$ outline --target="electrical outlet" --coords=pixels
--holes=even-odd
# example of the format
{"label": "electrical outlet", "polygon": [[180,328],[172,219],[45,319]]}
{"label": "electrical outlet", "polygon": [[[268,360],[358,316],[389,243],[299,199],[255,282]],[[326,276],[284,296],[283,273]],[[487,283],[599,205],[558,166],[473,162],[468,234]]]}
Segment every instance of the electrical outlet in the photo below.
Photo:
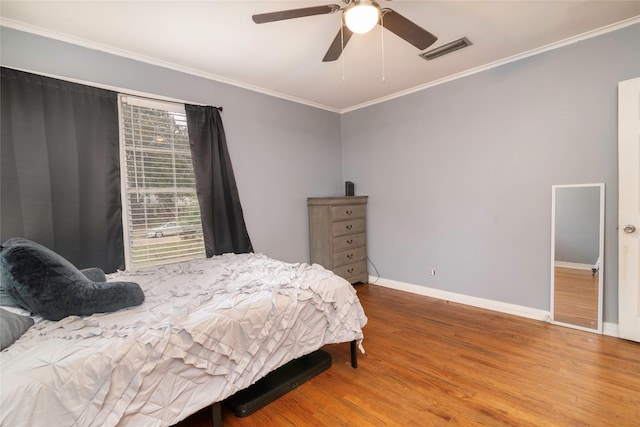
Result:
{"label": "electrical outlet", "polygon": [[431,268],[430,270],[429,268],[429,275],[431,276],[435,276],[436,274],[436,270],[435,268]]}

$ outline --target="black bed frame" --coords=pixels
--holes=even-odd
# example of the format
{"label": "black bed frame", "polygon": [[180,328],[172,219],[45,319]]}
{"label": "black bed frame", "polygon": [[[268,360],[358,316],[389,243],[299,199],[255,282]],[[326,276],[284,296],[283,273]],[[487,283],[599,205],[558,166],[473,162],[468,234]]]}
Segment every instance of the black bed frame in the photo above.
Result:
{"label": "black bed frame", "polygon": [[[213,427],[222,427],[222,411],[221,402],[217,402],[211,405],[212,413]],[[350,342],[351,364],[352,368],[357,368],[357,344],[355,340]]]}

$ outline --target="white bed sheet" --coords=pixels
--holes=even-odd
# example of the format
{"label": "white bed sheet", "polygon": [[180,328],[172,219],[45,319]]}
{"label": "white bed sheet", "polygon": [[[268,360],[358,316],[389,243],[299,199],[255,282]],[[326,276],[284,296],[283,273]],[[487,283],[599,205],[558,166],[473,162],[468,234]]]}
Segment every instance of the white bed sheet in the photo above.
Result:
{"label": "white bed sheet", "polygon": [[14,344],[0,353],[0,426],[106,426],[127,425],[164,426],[174,424],[201,408],[221,400],[253,383],[277,367],[328,344],[363,339],[362,329],[367,320],[352,285],[318,265],[282,263],[260,254],[228,254],[204,260],[131,272],[119,272],[109,276],[109,280],[125,280],[138,282],[145,292],[145,302],[141,306],[115,312],[82,317],[73,316],[54,322],[41,319]]}

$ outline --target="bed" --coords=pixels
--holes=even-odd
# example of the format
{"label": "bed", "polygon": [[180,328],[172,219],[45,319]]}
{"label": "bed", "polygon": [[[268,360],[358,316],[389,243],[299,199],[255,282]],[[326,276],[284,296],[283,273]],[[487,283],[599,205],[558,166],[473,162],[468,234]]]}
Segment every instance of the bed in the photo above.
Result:
{"label": "bed", "polygon": [[14,343],[0,353],[0,426],[170,426],[203,408],[220,402],[234,393],[251,385],[268,373],[292,360],[332,343],[357,343],[362,351],[362,329],[367,319],[354,289],[347,281],[318,265],[284,263],[260,254],[228,254],[191,262],[107,275],[107,281],[137,282],[145,293],[142,305],[107,313],[66,317],[58,321],[45,320],[36,316],[35,323]]}

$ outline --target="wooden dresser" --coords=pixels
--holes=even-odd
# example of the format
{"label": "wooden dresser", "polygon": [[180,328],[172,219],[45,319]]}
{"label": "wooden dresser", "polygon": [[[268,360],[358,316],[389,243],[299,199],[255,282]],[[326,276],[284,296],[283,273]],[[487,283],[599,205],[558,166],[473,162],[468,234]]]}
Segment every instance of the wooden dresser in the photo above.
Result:
{"label": "wooden dresser", "polygon": [[308,198],[310,241],[310,261],[321,265],[352,283],[368,283],[366,239],[366,205],[368,196],[349,196],[347,197],[320,197]]}

